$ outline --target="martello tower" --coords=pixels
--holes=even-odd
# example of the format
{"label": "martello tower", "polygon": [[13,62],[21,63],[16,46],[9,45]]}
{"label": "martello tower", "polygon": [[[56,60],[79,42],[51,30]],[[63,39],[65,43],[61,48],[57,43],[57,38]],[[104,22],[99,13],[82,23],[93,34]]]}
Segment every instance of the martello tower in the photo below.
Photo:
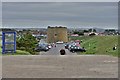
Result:
{"label": "martello tower", "polygon": [[47,33],[47,42],[50,43],[54,43],[58,41],[68,42],[67,28],[66,27],[58,26],[60,27],[55,26],[57,27],[52,27],[48,26]]}

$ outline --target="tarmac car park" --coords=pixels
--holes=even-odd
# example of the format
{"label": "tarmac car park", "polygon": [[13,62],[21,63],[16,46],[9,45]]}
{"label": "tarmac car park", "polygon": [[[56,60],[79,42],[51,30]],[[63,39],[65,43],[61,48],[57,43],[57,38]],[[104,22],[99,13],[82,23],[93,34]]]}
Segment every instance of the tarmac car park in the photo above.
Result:
{"label": "tarmac car park", "polygon": [[35,49],[35,51],[46,51],[44,52],[49,51],[50,48],[51,50],[51,46],[47,44],[38,44]]}

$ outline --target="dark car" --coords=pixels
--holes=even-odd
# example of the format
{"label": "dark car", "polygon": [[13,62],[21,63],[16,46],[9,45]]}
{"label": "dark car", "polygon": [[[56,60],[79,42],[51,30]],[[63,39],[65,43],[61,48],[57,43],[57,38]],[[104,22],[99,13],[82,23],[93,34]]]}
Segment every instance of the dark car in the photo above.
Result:
{"label": "dark car", "polygon": [[35,51],[45,51],[45,52],[49,50],[48,45],[44,44],[38,44],[36,48],[35,47]]}
{"label": "dark car", "polygon": [[69,45],[70,44],[65,44],[65,49],[68,49]]}
{"label": "dark car", "polygon": [[69,49],[70,52],[86,52],[86,50],[85,49],[75,45],[71,45]]}
{"label": "dark car", "polygon": [[64,47],[66,47],[64,48],[69,50],[69,48],[73,45],[75,45],[75,43],[65,43]]}

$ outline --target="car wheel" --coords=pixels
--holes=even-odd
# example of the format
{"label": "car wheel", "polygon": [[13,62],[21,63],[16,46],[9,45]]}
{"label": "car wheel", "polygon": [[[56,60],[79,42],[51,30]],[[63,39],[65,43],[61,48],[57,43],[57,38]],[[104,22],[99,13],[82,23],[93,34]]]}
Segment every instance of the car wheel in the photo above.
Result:
{"label": "car wheel", "polygon": [[47,52],[47,50],[44,51]]}
{"label": "car wheel", "polygon": [[72,49],[72,53],[75,53],[74,49],[73,51]]}

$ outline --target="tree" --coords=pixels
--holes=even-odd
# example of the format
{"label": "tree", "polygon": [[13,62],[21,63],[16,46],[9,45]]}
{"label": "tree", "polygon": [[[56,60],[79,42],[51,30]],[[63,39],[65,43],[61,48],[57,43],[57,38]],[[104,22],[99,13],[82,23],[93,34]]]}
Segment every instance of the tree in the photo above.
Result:
{"label": "tree", "polygon": [[88,30],[84,30],[85,34],[86,33],[90,32]]}
{"label": "tree", "polygon": [[93,29],[93,32],[96,32],[96,29]]}
{"label": "tree", "polygon": [[78,33],[79,36],[83,36],[84,35],[84,31],[83,33],[82,31]]}
{"label": "tree", "polygon": [[78,35],[81,36],[85,35],[84,34],[84,31],[79,31]]}
{"label": "tree", "polygon": [[78,34],[80,36],[84,35],[84,31],[74,31],[73,34]]}
{"label": "tree", "polygon": [[19,37],[17,39],[17,49],[24,50],[30,52],[31,54],[35,54],[35,52],[34,48],[36,47],[37,41],[35,37],[34,38],[30,32],[26,32],[28,33],[23,34]]}
{"label": "tree", "polygon": [[79,34],[79,32],[78,31],[74,31],[73,34]]}
{"label": "tree", "polygon": [[90,32],[92,32],[92,29],[87,30]]}

